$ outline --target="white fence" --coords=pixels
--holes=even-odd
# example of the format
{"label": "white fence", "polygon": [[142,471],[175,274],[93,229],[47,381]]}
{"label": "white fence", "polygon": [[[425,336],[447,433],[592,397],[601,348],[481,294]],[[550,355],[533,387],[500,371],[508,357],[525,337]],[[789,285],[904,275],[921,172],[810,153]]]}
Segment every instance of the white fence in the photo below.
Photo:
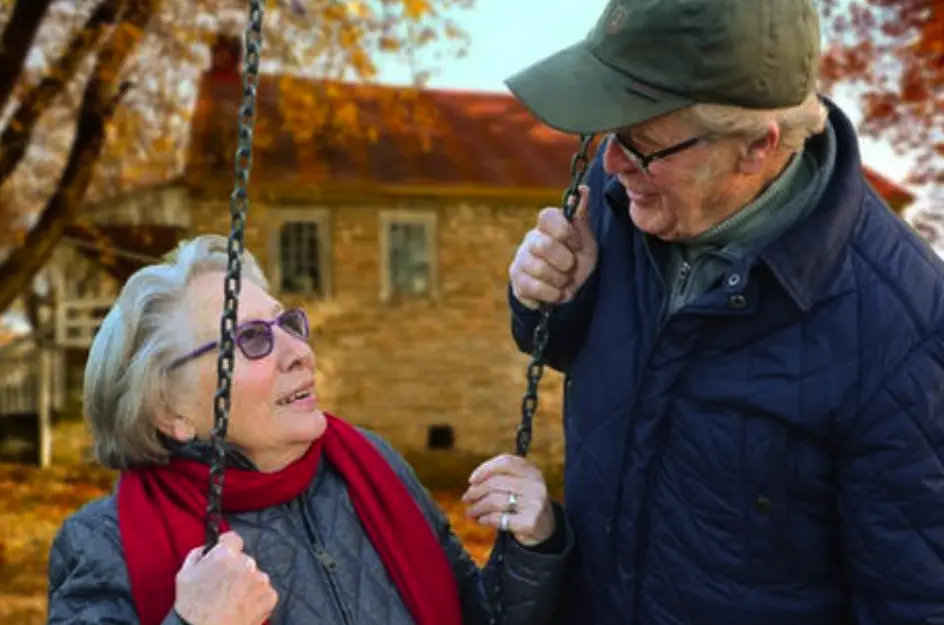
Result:
{"label": "white fence", "polygon": [[39,368],[40,362],[39,353],[31,337],[24,337],[13,342],[0,349],[0,416],[14,414],[37,412],[39,407]]}
{"label": "white fence", "polygon": [[50,349],[40,350],[30,336],[5,346],[0,351],[0,419],[16,416],[32,417],[37,420],[38,440],[35,441],[41,466],[47,466],[51,463],[52,425],[52,411],[61,407],[62,401],[60,370],[56,365],[55,352]]}
{"label": "white fence", "polygon": [[102,298],[87,300],[69,300],[57,309],[56,332],[56,346],[86,348],[90,347],[93,338],[105,316],[114,303],[113,299]]}

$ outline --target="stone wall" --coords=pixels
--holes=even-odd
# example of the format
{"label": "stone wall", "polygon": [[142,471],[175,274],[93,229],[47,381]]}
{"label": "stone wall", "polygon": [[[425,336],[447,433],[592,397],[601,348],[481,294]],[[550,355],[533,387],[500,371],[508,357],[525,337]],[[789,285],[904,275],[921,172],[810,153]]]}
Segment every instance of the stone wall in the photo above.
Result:
{"label": "stone wall", "polygon": [[[303,304],[311,317],[318,372],[319,394],[325,409],[379,432],[403,451],[425,448],[429,426],[442,424],[453,427],[457,452],[488,455],[513,450],[527,358],[518,352],[511,339],[506,301],[507,268],[518,242],[533,222],[538,210],[513,206],[423,203],[416,200],[408,206],[413,211],[432,210],[437,214],[438,278],[435,296],[408,301],[382,303],[380,296],[379,210],[390,206],[341,204],[317,206],[328,210],[331,227],[331,296],[323,300],[297,302],[285,297],[284,304]],[[537,460],[552,462],[562,457],[562,436],[560,424],[560,376],[548,369],[542,388],[541,406],[536,420],[533,453]],[[267,226],[276,207],[255,202],[248,220],[247,247],[265,265],[271,252]],[[196,232],[228,232],[228,205],[224,202],[199,202],[192,209]]]}

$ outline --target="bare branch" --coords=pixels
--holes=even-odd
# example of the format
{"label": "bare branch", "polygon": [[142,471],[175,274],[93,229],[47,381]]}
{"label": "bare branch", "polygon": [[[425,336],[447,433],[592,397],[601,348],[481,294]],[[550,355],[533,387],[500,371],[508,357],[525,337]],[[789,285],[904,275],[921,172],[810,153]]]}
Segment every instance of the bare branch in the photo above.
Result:
{"label": "bare branch", "polygon": [[0,39],[0,110],[4,109],[24,68],[24,62],[35,39],[37,33],[46,15],[52,0],[18,0],[15,4],[13,11]]}
{"label": "bare branch", "polygon": [[94,50],[108,27],[115,23],[122,0],[104,0],[95,9],[43,79],[25,95],[0,137],[0,185],[8,178],[22,159],[30,142],[36,123],[40,117],[75,75],[80,65],[90,52]]}

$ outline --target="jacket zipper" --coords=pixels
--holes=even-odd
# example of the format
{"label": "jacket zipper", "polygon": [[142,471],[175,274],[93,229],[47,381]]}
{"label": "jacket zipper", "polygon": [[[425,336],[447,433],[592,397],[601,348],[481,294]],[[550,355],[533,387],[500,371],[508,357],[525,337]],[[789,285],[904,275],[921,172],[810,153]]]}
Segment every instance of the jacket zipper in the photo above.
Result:
{"label": "jacket zipper", "polygon": [[[687,261],[683,261],[679,268],[675,281],[675,286],[672,293],[669,296],[670,302],[669,306],[670,314],[674,314],[681,310],[686,305],[686,296],[689,284],[689,279],[692,269],[692,264]],[[677,302],[680,304],[676,307],[672,306],[672,302]]]}
{"label": "jacket zipper", "polygon": [[[639,521],[638,537],[643,537],[642,544],[635,555],[633,564],[637,577],[628,591],[632,593],[633,618],[638,621],[641,608],[639,601],[641,578],[641,573],[648,558],[648,542],[644,538],[649,531],[650,515],[643,512]],[[660,279],[665,294],[662,309],[653,340],[643,362],[643,376],[649,368],[662,336],[672,317],[677,316],[684,306],[674,313],[669,312],[673,295],[668,289],[665,279]],[[688,285],[688,279],[691,274],[692,264],[684,260],[675,279],[676,294],[680,298]],[[650,465],[655,469],[661,465],[665,450],[664,436],[665,422],[659,428],[656,438],[658,447]],[[629,451],[635,443],[633,430],[631,427],[621,455],[619,476],[625,474],[626,463]],[[643,488],[641,509],[646,510],[652,497],[652,487],[648,482]],[[622,502],[622,487],[620,486],[612,516],[617,518]],[[631,409],[631,415],[637,411],[639,403],[638,393]],[[654,260],[650,253],[649,257],[656,267]],[[614,543],[614,549],[618,552],[618,546]],[[615,539],[616,531],[610,538]],[[661,273],[657,272],[661,278]]]}
{"label": "jacket zipper", "polygon": [[683,261],[679,269],[677,284],[679,295],[683,295],[687,286],[687,280],[691,270],[691,264],[687,261]]}
{"label": "jacket zipper", "polygon": [[331,593],[342,619],[343,625],[353,625],[353,620],[342,600],[337,581],[332,571],[337,567],[337,562],[324,547],[322,542],[309,517],[308,502],[302,502],[303,510],[302,516],[306,531],[314,550],[314,556],[325,575]]}
{"label": "jacket zipper", "polygon": [[[643,376],[648,369],[661,337],[670,317],[669,311],[673,294],[661,272],[655,271],[662,287],[663,297],[658,323],[653,340],[646,354],[641,371]],[[631,425],[623,442],[623,447],[619,459],[619,470],[617,474],[621,479],[626,471],[626,465],[630,451],[635,443],[635,434],[634,429]],[[618,518],[619,511],[622,505],[623,495],[623,486],[621,482],[617,487],[617,491],[610,516],[614,519]],[[618,523],[617,528],[613,530],[609,537],[612,548],[615,555],[614,564],[618,567],[620,549],[616,541],[618,536]],[[634,415],[637,411],[639,400],[639,393],[637,393],[630,410],[630,414]],[[654,267],[658,267],[647,244],[645,248],[647,256]],[[636,591],[635,586],[629,590],[635,595]],[[637,611],[634,597],[634,614]],[[689,266],[686,261],[682,267]]]}

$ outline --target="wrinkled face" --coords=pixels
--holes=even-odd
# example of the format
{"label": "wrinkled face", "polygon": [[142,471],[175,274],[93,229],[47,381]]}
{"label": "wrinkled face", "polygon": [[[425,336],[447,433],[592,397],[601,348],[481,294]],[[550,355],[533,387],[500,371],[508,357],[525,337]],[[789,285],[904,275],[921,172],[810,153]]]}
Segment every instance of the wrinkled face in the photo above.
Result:
{"label": "wrinkled face", "polygon": [[[227,440],[264,471],[281,468],[304,453],[311,442],[323,433],[326,420],[318,407],[314,384],[315,358],[308,341],[293,334],[292,327],[286,324],[287,330],[275,323],[271,328],[273,339],[271,353],[258,359],[250,359],[237,347]],[[180,439],[189,438],[195,432],[199,439],[209,439],[213,420],[213,398],[217,385],[217,349],[184,364],[174,372],[182,393],[172,407],[183,423],[179,423],[181,430],[171,434]],[[193,349],[218,338],[223,299],[223,273],[211,272],[198,277],[191,283],[183,303],[190,325],[188,334],[194,337]],[[280,304],[252,282],[244,280],[239,305],[239,325],[252,321],[271,321],[284,312]],[[188,436],[182,436],[188,425],[193,427]]]}
{"label": "wrinkled face", "polygon": [[[626,190],[630,200],[630,216],[637,228],[646,233],[666,241],[681,240],[698,235],[724,219],[730,213],[732,198],[739,191],[739,174],[737,166],[737,150],[733,142],[704,136],[680,114],[674,113],[615,133],[608,138],[603,158],[604,169],[610,174],[615,175]],[[648,156],[661,152],[667,155],[654,160],[645,168],[641,166],[639,155]]]}

